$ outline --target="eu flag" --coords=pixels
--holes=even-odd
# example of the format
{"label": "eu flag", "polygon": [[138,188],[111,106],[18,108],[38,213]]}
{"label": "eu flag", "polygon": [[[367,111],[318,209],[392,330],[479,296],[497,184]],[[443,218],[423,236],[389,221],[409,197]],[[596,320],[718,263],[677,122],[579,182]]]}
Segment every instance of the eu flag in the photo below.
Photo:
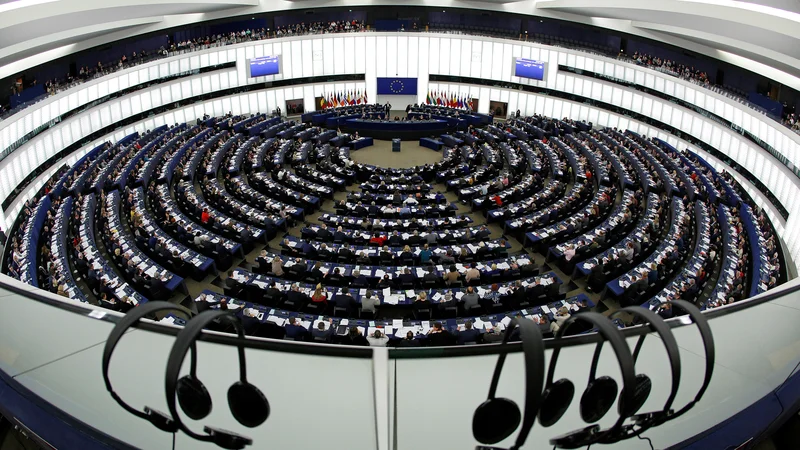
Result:
{"label": "eu flag", "polygon": [[417,94],[417,78],[385,78],[377,77],[377,94],[384,95],[413,95]]}

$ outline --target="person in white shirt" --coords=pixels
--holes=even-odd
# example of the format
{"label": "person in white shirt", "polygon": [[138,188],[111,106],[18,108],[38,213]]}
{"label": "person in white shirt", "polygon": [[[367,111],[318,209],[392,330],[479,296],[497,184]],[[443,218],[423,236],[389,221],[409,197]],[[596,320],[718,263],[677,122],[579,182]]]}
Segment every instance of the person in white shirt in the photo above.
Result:
{"label": "person in white shirt", "polygon": [[409,194],[407,198],[403,201],[404,204],[409,205],[414,205],[418,204],[418,201],[412,196],[414,195]]}
{"label": "person in white shirt", "polygon": [[550,322],[550,329],[553,334],[555,334],[570,316],[569,311],[566,307],[561,307],[556,314],[553,321]]}
{"label": "person in white shirt", "polygon": [[370,346],[377,347],[386,347],[387,343],[388,343],[388,339],[380,330],[376,330],[373,334],[367,337],[367,342],[368,340]]}

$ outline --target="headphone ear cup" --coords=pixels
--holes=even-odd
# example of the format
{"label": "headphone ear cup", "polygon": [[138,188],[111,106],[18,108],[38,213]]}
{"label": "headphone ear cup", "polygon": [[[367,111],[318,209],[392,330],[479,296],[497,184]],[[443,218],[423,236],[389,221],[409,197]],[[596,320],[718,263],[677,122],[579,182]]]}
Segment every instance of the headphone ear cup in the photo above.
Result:
{"label": "headphone ear cup", "polygon": [[587,423],[594,423],[600,420],[609,410],[613,404],[617,396],[618,388],[616,381],[611,377],[603,376],[591,381],[582,395],[580,405],[580,413],[583,420]]}
{"label": "headphone ear cup", "polygon": [[573,383],[566,379],[561,379],[556,381],[546,388],[542,395],[541,406],[538,413],[539,422],[542,426],[547,427],[551,426],[560,420],[560,419],[569,407],[574,396],[575,389]]}
{"label": "headphone ear cup", "polygon": [[179,379],[176,388],[177,397],[181,408],[187,416],[194,420],[200,420],[208,416],[212,408],[212,401],[210,395],[202,382],[196,378],[188,375]]}
{"label": "headphone ear cup", "polygon": [[625,397],[625,390],[623,388],[618,405],[618,411],[620,415],[633,415],[642,407],[648,398],[652,388],[652,382],[648,376],[644,374],[636,374],[636,385],[633,397],[634,398],[633,403],[629,410],[623,400]]}
{"label": "headphone ear cup", "polygon": [[495,398],[486,400],[476,410],[473,416],[472,429],[474,438],[483,444],[494,444],[501,441],[511,435],[517,428],[521,420],[521,416],[519,408],[513,401],[505,398]]}
{"label": "headphone ear cup", "polygon": [[238,381],[229,388],[227,395],[230,410],[235,419],[244,426],[251,428],[261,425],[268,417],[270,413],[270,405],[265,395],[255,386],[246,382]]}

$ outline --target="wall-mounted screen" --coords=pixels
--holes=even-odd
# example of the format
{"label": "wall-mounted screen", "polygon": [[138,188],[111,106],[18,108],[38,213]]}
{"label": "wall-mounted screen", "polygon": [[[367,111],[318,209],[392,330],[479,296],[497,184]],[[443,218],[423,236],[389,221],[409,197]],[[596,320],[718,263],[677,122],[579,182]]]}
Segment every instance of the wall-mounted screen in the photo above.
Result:
{"label": "wall-mounted screen", "polygon": [[279,56],[267,56],[255,58],[249,60],[250,77],[257,77],[270,75],[274,75],[280,73]]}
{"label": "wall-mounted screen", "polygon": [[544,80],[545,66],[545,62],[521,58],[515,58],[515,71],[514,75],[518,77],[529,78],[537,80]]}

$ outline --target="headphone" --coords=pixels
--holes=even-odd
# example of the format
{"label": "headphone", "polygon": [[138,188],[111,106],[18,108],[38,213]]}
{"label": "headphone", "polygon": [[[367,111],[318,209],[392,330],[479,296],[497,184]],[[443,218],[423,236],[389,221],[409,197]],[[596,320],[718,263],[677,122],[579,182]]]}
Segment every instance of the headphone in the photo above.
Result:
{"label": "headphone", "polygon": [[694,324],[696,324],[702,340],[706,359],[704,380],[695,398],[682,408],[676,412],[666,409],[658,412],[639,414],[632,417],[634,424],[642,428],[632,434],[638,435],[647,428],[658,426],[670,420],[672,420],[682,415],[692,408],[701,399],[709,385],[712,377],[715,361],[715,352],[713,336],[712,332],[707,320],[699,309],[691,303],[684,300],[675,299],[661,304],[658,309],[661,309],[665,304],[670,304],[681,309],[690,316]]}
{"label": "headphone", "polygon": [[[636,399],[637,385],[633,359],[627,344],[619,329],[604,316],[594,312],[584,312],[569,317],[555,334],[555,342],[560,341],[569,327],[578,320],[592,324],[603,338],[598,344],[594,353],[588,385],[580,400],[580,413],[583,420],[588,423],[597,422],[609,411],[617,395],[618,387],[616,382],[613,378],[606,376],[596,377],[596,371],[603,344],[607,340],[614,350],[621,370],[623,381],[623,388],[619,398],[620,417],[610,431],[616,431],[623,423],[626,418],[632,416],[636,411],[635,406],[642,404]],[[542,395],[541,406],[538,413],[539,421],[543,426],[548,427],[558,422],[567,410],[574,396],[575,390],[574,384],[566,378],[553,381],[554,374],[561,346],[556,342],[550,362],[546,387]],[[599,425],[595,424],[551,439],[550,443],[560,448],[573,449],[589,445],[595,442],[601,437]]]}
{"label": "headphone", "polygon": [[[680,350],[670,328],[658,314],[646,308],[635,306],[620,309],[609,316],[611,318],[622,312],[627,312],[644,320],[660,337],[666,349],[671,369],[671,390],[667,400],[662,410],[641,414],[648,417],[655,418],[667,417],[672,412],[671,407],[679,388],[681,372],[680,361]],[[634,425],[627,425],[604,431],[600,431],[601,437],[597,442],[605,444],[612,444],[639,435],[647,429],[653,426],[654,421],[650,420],[647,425],[641,425],[639,429],[634,429]],[[634,412],[641,408],[649,396],[652,386],[652,382],[646,374],[636,374],[636,390],[634,394],[635,402],[631,407]],[[633,353],[633,360],[635,365],[647,334],[643,334],[639,339]],[[622,414],[623,404],[619,402],[620,414]]]}
{"label": "headphone", "polygon": [[[242,325],[238,318],[228,312],[216,310],[208,310],[193,318],[179,333],[169,355],[165,379],[165,385],[168,408],[178,427],[191,437],[199,441],[212,442],[225,449],[237,450],[253,443],[252,439],[226,430],[205,426],[203,435],[191,431],[181,420],[176,407],[176,397],[184,413],[193,420],[200,420],[208,416],[212,409],[212,401],[208,390],[196,375],[197,362],[195,344],[197,339],[205,326],[216,320],[226,321],[235,327],[238,335],[237,345],[240,377],[238,382],[232,384],[227,393],[228,404],[232,415],[242,425],[251,428],[261,425],[270,415],[270,405],[265,395],[255,386],[249,383],[246,378],[246,364],[244,348],[245,333]],[[180,369],[190,347],[192,351],[190,374],[179,379]]]}
{"label": "headphone", "polygon": [[[524,416],[521,429],[515,443],[509,450],[516,450],[522,447],[531,429],[535,424],[536,414],[540,403],[544,377],[544,345],[541,332],[536,324],[529,320],[520,318],[515,318],[510,322],[501,345],[506,346],[514,330],[518,325],[524,354],[525,374],[525,397]],[[514,401],[506,398],[499,398],[495,396],[499,380],[507,353],[501,350],[494,372],[488,397],[474,412],[472,424],[473,435],[477,441],[483,444],[494,444],[505,439],[513,433],[520,423],[521,417],[519,408]]]}
{"label": "headphone", "polygon": [[[112,330],[105,344],[102,360],[102,373],[106,388],[114,400],[129,413],[146,420],[161,430],[170,433],[176,433],[179,428],[177,424],[169,415],[146,406],[143,411],[137,410],[122,400],[112,387],[108,374],[110,360],[116,346],[123,335],[130,327],[138,325],[140,319],[147,315],[159,311],[168,310],[184,312],[172,304],[162,301],[154,301],[139,305],[131,310],[124,316],[120,320]],[[195,348],[193,344],[191,348],[194,359]]]}

